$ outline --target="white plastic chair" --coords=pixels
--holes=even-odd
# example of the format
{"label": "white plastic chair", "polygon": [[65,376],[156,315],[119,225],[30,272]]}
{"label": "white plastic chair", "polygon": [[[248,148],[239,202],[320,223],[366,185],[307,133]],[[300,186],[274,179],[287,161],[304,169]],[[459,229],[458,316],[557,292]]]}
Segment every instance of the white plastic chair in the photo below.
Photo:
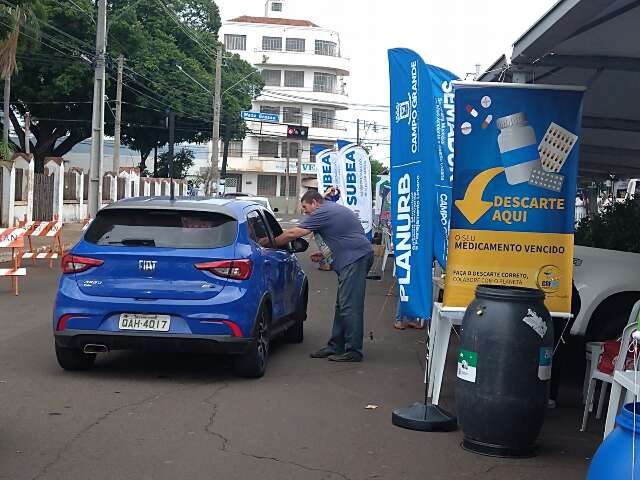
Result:
{"label": "white plastic chair", "polygon": [[[585,432],[589,414],[593,407],[593,402],[596,385],[598,381],[602,382],[602,387],[596,418],[600,418],[601,416],[604,399],[608,385],[614,383],[614,375],[605,374],[597,369],[592,369],[592,372],[587,393],[587,397],[584,409],[581,430]],[[623,371],[632,333],[637,328],[637,320],[640,309],[640,300],[634,304],[631,312],[628,325],[624,328],[621,340],[620,349],[614,367],[614,374],[617,371]],[[597,359],[593,359],[592,362],[597,362]]]}
{"label": "white plastic chair", "polygon": [[620,399],[622,395],[622,389],[624,388],[626,392],[625,399],[625,403],[633,402],[640,394],[640,372],[632,371],[614,371],[614,379],[612,386],[605,425],[604,434],[604,438],[613,430],[615,423],[615,418],[618,412],[620,405]]}
{"label": "white plastic chair", "polygon": [[598,361],[603,350],[603,342],[587,342],[585,346],[585,371],[583,385],[582,402],[583,406],[586,403],[589,383],[592,376],[597,367]]}

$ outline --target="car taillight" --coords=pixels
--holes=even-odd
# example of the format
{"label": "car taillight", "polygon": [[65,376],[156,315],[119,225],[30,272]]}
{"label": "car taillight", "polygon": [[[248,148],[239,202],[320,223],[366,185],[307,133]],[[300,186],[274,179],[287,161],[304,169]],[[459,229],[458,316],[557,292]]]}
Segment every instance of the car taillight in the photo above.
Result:
{"label": "car taillight", "polygon": [[195,267],[200,270],[205,270],[219,277],[241,280],[246,280],[251,276],[252,270],[252,261],[245,259],[241,260],[229,260],[205,262],[195,264]]}
{"label": "car taillight", "polygon": [[86,271],[90,268],[95,267],[102,265],[105,262],[102,260],[91,258],[78,256],[70,254],[66,254],[68,255],[63,256],[61,264],[62,272],[66,274],[73,273],[78,273]]}
{"label": "car taillight", "polygon": [[89,318],[85,316],[80,314],[75,314],[71,313],[73,314],[65,314],[60,317],[57,323],[56,327],[56,331],[64,331],[67,323],[70,318]]}

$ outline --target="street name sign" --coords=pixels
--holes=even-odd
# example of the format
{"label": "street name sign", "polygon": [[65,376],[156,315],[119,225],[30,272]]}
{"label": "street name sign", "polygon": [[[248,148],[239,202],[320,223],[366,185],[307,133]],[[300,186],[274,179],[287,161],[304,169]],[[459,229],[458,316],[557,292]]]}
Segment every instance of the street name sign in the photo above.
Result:
{"label": "street name sign", "polygon": [[258,121],[262,122],[266,122],[279,123],[281,117],[277,114],[265,113],[249,111],[241,111],[241,118],[248,120]]}

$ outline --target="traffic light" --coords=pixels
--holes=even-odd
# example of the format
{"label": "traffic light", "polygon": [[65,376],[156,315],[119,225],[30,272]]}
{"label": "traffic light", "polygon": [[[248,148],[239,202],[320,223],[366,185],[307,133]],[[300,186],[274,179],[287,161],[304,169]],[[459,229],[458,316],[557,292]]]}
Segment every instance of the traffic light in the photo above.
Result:
{"label": "traffic light", "polygon": [[287,138],[294,139],[300,139],[304,140],[308,139],[308,127],[292,125],[288,125],[287,132]]}

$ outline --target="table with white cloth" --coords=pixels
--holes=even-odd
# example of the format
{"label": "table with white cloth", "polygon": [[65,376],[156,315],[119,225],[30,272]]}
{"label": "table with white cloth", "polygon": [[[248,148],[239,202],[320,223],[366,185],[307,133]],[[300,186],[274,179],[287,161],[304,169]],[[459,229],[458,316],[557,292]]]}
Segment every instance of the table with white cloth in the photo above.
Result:
{"label": "table with white cloth", "polygon": [[[434,405],[438,405],[441,389],[442,381],[448,350],[451,332],[453,326],[462,326],[466,308],[462,307],[445,307],[441,302],[433,302],[432,317],[430,322],[428,338],[429,346],[429,367],[428,371],[429,379],[429,385],[428,394],[431,398]],[[552,312],[552,318],[561,318],[568,319],[573,316],[570,314]]]}

